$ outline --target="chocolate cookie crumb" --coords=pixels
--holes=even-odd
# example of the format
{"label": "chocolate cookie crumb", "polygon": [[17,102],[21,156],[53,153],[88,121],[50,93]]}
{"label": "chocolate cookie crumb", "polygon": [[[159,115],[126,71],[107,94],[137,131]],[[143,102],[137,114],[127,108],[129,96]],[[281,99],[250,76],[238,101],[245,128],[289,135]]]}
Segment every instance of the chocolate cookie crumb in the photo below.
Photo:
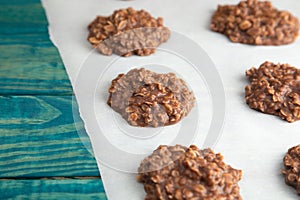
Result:
{"label": "chocolate cookie crumb", "polygon": [[270,1],[246,0],[248,1],[242,1],[237,5],[227,5],[221,6],[219,5],[217,10],[212,17],[210,26],[211,30],[225,34],[232,42],[257,45],[280,45],[292,43],[297,38],[299,30],[299,22],[297,18],[287,11],[280,11],[273,7]]}
{"label": "chocolate cookie crumb", "polygon": [[276,64],[269,62],[264,62],[258,69],[252,68],[246,71],[246,75],[250,81],[250,85],[245,86],[245,95],[246,101],[250,108],[258,110],[264,113],[275,115],[280,117],[285,120],[289,122],[293,122],[300,119],[300,70],[287,64]]}
{"label": "chocolate cookie crumb", "polygon": [[283,160],[284,162],[285,169],[282,170],[282,174],[285,176],[285,180],[286,184],[294,187],[299,195],[300,195],[300,145],[297,145],[297,146],[290,148],[285,156]]}
{"label": "chocolate cookie crumb", "polygon": [[160,17],[156,19],[144,10],[137,11],[130,7],[129,8],[117,10],[110,16],[106,17],[102,16],[97,16],[88,26],[89,33],[88,37],[88,41],[104,55],[110,55],[113,53],[123,56],[130,56],[134,54],[141,56],[149,55],[155,52],[155,48],[159,46],[162,43],[167,41],[170,36],[170,30],[163,26],[163,19]]}
{"label": "chocolate cookie crumb", "polygon": [[238,183],[242,176],[242,171],[233,168],[223,162],[223,157],[220,153],[216,154],[210,149],[199,150],[195,145],[191,145],[189,148],[179,145],[171,146],[161,145],[149,156],[142,161],[138,170],[137,181],[143,183],[146,194],[145,200],[169,200],[167,199],[182,200],[186,199],[193,200],[206,200],[210,199],[219,200],[227,199],[236,200],[241,200]]}
{"label": "chocolate cookie crumb", "polygon": [[112,107],[116,112],[120,113],[125,120],[132,126],[139,126],[143,127],[148,126],[154,127],[170,125],[178,122],[191,111],[195,102],[195,98],[192,92],[188,88],[185,82],[181,79],[176,77],[176,75],[172,73],[164,74],[159,74],[142,68],[140,69],[132,69],[126,74],[119,74],[112,82],[112,84],[109,90],[110,95],[108,101],[108,105]]}

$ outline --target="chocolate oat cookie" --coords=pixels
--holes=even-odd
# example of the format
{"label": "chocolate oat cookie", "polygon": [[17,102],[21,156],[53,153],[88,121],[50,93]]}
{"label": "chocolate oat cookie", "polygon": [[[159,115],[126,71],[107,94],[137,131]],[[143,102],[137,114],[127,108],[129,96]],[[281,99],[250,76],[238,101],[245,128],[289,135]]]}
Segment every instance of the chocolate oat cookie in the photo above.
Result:
{"label": "chocolate oat cookie", "polygon": [[98,16],[89,24],[88,29],[89,30],[88,41],[104,55],[110,55],[113,53],[123,56],[130,56],[134,54],[141,56],[149,55],[155,52],[155,48],[159,46],[162,43],[167,41],[170,36],[170,30],[163,26],[163,19],[160,17],[156,19],[144,10],[137,11],[129,7],[130,8],[117,10],[110,16],[106,17],[102,16]]}
{"label": "chocolate oat cookie", "polygon": [[246,101],[250,108],[258,110],[264,113],[276,115],[289,122],[293,122],[300,119],[300,70],[287,64],[274,64],[270,62],[265,62],[258,68],[252,68],[246,71],[246,75],[250,81],[250,85],[245,86],[245,95]]}
{"label": "chocolate oat cookie", "polygon": [[270,1],[246,0],[248,1],[242,1],[237,5],[227,5],[221,6],[219,5],[217,10],[212,17],[210,26],[212,30],[224,34],[233,42],[257,45],[280,45],[292,43],[297,38],[299,30],[299,22],[297,18],[287,11],[280,11],[273,7]]}
{"label": "chocolate oat cookie", "polygon": [[109,91],[110,95],[108,101],[108,105],[112,107],[116,112],[120,113],[125,120],[132,126],[139,126],[143,127],[148,126],[156,127],[174,124],[179,121],[190,112],[193,107],[195,102],[195,98],[192,92],[188,88],[185,82],[181,79],[176,77],[176,75],[172,73],[164,74],[159,74],[143,68],[139,69],[132,69],[126,74],[119,74],[118,77],[113,80]]}
{"label": "chocolate oat cookie", "polygon": [[300,195],[300,145],[297,145],[297,146],[290,148],[285,156],[283,160],[284,162],[285,169],[282,170],[282,173],[285,177],[285,183],[296,188],[298,195]]}
{"label": "chocolate oat cookie", "polygon": [[199,150],[196,146],[192,145],[188,148],[180,145],[170,146],[161,145],[153,153],[142,161],[138,170],[137,180],[145,185],[144,187],[146,194],[145,200],[169,200],[167,199],[182,200],[186,199],[193,200],[223,200],[227,199],[234,200],[241,200],[238,183],[242,176],[242,171],[233,168],[223,162],[223,156],[220,154],[216,154],[210,149]]}

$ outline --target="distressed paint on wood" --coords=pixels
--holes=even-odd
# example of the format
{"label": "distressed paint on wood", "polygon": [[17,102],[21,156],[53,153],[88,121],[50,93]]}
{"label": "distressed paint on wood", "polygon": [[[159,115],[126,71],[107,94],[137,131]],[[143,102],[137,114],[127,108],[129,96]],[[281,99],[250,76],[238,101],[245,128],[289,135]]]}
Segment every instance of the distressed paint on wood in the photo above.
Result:
{"label": "distressed paint on wood", "polygon": [[52,95],[72,94],[72,88],[68,76],[62,63],[58,55],[57,49],[53,47],[41,47],[26,45],[0,45],[0,94],[11,95],[37,94]]}
{"label": "distressed paint on wood", "polygon": [[91,145],[78,112],[78,108],[74,96],[1,96],[0,102],[0,177],[36,177],[63,176],[99,176],[96,162],[92,153]]}
{"label": "distressed paint on wood", "polygon": [[[0,199],[96,199],[105,200],[106,196],[100,179],[89,178],[89,176],[98,177],[99,173],[93,156],[90,142],[78,113],[78,108],[75,100],[72,96],[72,88],[61,59],[57,50],[49,39],[48,28],[48,23],[43,9],[40,0],[0,0],[0,96],[0,117]],[[81,180],[45,180],[40,177],[69,177],[80,176]]]}
{"label": "distressed paint on wood", "polygon": [[105,200],[107,199],[104,191],[102,182],[100,179],[84,180],[78,180],[73,180],[0,180],[0,199],[12,199],[16,200],[21,199],[45,199],[49,200],[51,199],[55,200],[60,199],[79,199],[90,200],[94,199],[101,200]]}
{"label": "distressed paint on wood", "polygon": [[7,34],[12,35],[18,33],[26,34],[27,33],[33,33],[40,32],[47,33],[47,27],[48,25],[46,16],[41,4],[40,0],[0,0],[0,34]]}
{"label": "distressed paint on wood", "polygon": [[58,51],[54,46],[50,40],[47,27],[48,23],[44,11],[40,2],[35,0],[25,1],[11,1],[5,0],[0,2],[0,94],[5,95],[16,95],[21,94],[34,95],[38,94],[43,95],[63,95],[67,94],[72,95],[72,88],[68,76],[64,67]]}

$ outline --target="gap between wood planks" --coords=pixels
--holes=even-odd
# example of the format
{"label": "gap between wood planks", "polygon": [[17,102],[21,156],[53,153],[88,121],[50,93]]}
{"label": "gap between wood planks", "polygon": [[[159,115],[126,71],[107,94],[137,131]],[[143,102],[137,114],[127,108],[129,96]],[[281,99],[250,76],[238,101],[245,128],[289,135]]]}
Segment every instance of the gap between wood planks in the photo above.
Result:
{"label": "gap between wood planks", "polygon": [[68,177],[61,177],[57,176],[59,177],[2,177],[1,176],[0,181],[5,180],[75,180],[73,179],[80,180],[84,180],[97,179],[101,179],[101,177],[99,176],[84,176]]}
{"label": "gap between wood planks", "polygon": [[58,94],[54,94],[56,95],[49,93],[35,93],[37,94],[31,93],[33,94],[29,93],[20,94],[18,93],[0,93],[0,96],[6,97],[13,96],[44,96],[48,97],[46,96],[55,97],[53,96],[62,97],[75,96],[75,94],[73,93],[67,94],[69,93]]}

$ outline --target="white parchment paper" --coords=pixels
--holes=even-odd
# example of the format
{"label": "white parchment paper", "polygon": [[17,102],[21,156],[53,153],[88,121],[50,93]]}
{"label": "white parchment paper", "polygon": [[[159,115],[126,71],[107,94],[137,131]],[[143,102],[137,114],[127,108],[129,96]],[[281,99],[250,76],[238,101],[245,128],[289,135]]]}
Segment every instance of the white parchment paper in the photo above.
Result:
{"label": "white parchment paper", "polygon": [[[220,139],[213,148],[217,152],[221,152],[225,157],[225,161],[234,167],[243,170],[243,178],[240,183],[241,193],[244,199],[264,199],[268,200],[299,199],[294,190],[285,185],[283,176],[279,173],[282,166],[282,159],[288,148],[300,143],[300,122],[288,123],[276,117],[262,114],[248,108],[244,100],[244,87],[248,83],[244,75],[245,70],[253,66],[257,67],[266,60],[274,62],[287,63],[300,67],[300,39],[290,45],[278,47],[265,47],[236,44],[232,43],[224,36],[209,30],[210,17],[218,4],[236,4],[238,0],[136,0],[132,1],[110,0],[42,0],[49,22],[49,29],[52,41],[57,45],[74,88],[79,104],[80,111],[91,139],[96,158],[99,151],[103,151],[97,132],[97,125],[112,116],[117,123],[125,126],[121,119],[114,115],[105,104],[106,98],[105,93],[109,85],[109,81],[119,73],[128,71],[132,67],[153,63],[152,59],[160,61],[155,63],[170,67],[169,71],[174,66],[186,65],[179,60],[163,59],[160,53],[149,58],[134,58],[126,60],[119,60],[112,70],[100,78],[97,72],[102,63],[109,63],[112,58],[100,55],[94,60],[92,49],[86,39],[88,34],[87,25],[98,15],[110,15],[114,10],[131,6],[136,9],[144,9],[150,12],[155,17],[162,16],[167,27],[186,36],[200,45],[207,53],[216,65],[224,85],[226,97],[226,116],[224,128]],[[113,168],[97,159],[107,195],[110,200],[117,200],[121,199],[136,200],[143,199],[144,195],[143,187],[135,181],[135,174],[121,171]],[[175,71],[183,77],[194,91],[198,99],[197,106],[200,123],[194,143],[201,146],[204,137],[209,125],[212,113],[209,92],[201,78],[193,78],[192,72],[175,68]],[[170,138],[166,136],[152,142],[131,144],[126,136],[107,135],[108,140],[115,146],[121,146],[125,152],[134,152],[136,148],[144,147],[142,153],[150,154],[159,140],[167,144]],[[300,18],[300,4],[294,0],[275,0],[271,2],[278,8],[288,10]],[[105,127],[114,132],[114,127],[107,122]],[[90,113],[89,109],[93,110],[96,119]],[[199,81],[198,89],[193,81]],[[175,130],[182,124],[170,128]],[[108,156],[114,157],[110,152],[106,152]],[[87,65],[91,66],[88,70]],[[79,82],[80,86],[76,87]]]}

